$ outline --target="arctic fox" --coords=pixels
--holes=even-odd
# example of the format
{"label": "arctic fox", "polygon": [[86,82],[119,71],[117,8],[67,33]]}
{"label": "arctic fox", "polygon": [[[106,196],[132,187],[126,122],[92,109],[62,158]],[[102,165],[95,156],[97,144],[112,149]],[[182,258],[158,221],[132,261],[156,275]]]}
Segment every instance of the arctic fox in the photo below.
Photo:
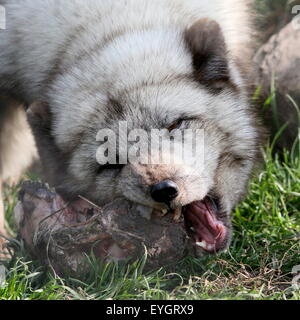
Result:
{"label": "arctic fox", "polygon": [[[29,107],[27,113],[45,173],[45,178],[65,198],[72,199],[82,195],[100,206],[118,197],[132,201],[145,217],[153,211],[174,212],[177,217],[183,216],[190,236],[199,252],[215,252],[225,249],[230,242],[231,234],[230,212],[247,192],[247,185],[259,154],[260,138],[258,121],[249,101],[248,78],[252,52],[250,13],[248,1],[238,0],[72,0],[0,0],[6,12],[6,30],[0,30],[0,91],[17,99]],[[126,122],[127,130],[140,129],[147,133],[154,129],[163,129],[171,133],[175,130],[195,129],[204,130],[203,161],[196,161],[192,164],[121,162],[103,164],[97,161],[96,156],[100,143],[96,137],[100,129],[110,129],[118,134],[119,122]],[[8,153],[12,143],[7,135],[1,154]],[[8,176],[2,156],[0,177]],[[24,149],[20,143],[20,152],[29,155],[34,146]],[[119,141],[115,146],[121,149],[124,141]],[[15,160],[19,157],[16,151],[11,154]]]}

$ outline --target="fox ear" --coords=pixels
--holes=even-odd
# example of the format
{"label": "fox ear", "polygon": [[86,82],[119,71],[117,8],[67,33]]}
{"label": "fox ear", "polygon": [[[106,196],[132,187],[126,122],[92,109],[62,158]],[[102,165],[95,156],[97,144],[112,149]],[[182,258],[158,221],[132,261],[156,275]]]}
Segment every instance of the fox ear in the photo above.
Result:
{"label": "fox ear", "polygon": [[185,32],[185,40],[192,55],[194,72],[197,81],[210,87],[221,88],[230,82],[230,78],[227,57],[227,51],[224,37],[220,26],[216,21],[209,19],[201,19],[196,22],[188,29]]}

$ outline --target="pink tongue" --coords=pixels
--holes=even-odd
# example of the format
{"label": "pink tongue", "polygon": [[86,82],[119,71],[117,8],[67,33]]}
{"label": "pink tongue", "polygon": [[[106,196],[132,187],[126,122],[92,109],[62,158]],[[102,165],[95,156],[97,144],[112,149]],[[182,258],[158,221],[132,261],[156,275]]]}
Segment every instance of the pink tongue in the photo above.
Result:
{"label": "pink tongue", "polygon": [[186,217],[192,224],[196,234],[197,239],[195,240],[200,242],[204,239],[208,244],[212,244],[214,245],[222,239],[224,235],[224,227],[221,223],[217,221],[216,216],[211,207],[211,205],[205,201],[198,201],[193,203],[188,206],[185,213]]}

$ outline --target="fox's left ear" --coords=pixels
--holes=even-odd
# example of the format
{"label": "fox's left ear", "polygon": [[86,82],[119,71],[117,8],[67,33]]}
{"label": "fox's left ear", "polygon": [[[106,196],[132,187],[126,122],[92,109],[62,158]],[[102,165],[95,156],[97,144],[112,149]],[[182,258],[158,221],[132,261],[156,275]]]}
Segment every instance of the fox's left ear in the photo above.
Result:
{"label": "fox's left ear", "polygon": [[225,40],[220,26],[216,21],[209,19],[200,19],[191,26],[190,28],[185,31],[185,41],[192,55],[194,72],[196,79],[201,83],[210,87],[218,89],[230,84],[230,77],[227,58],[227,50]]}

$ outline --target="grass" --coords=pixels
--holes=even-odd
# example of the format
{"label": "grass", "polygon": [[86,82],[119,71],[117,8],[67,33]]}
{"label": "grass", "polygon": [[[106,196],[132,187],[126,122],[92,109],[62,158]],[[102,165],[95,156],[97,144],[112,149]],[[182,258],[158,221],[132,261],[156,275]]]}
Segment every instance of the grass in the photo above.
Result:
{"label": "grass", "polygon": [[[10,262],[0,265],[0,300],[32,300],[41,299],[45,300],[102,299],[173,299],[189,299],[193,300],[206,299],[247,300],[251,299],[262,300],[300,300],[300,282],[296,280],[300,274],[300,126],[299,136],[291,150],[279,154],[273,151],[277,139],[284,129],[280,129],[274,140],[264,151],[264,161],[262,171],[251,183],[248,198],[233,212],[234,235],[230,249],[225,253],[198,259],[187,257],[171,270],[163,268],[149,273],[143,272],[144,259],[131,265],[119,264],[100,264],[90,258],[92,270],[82,281],[70,278],[62,279],[32,259],[19,240],[14,240],[14,244],[17,249],[14,257]],[[13,235],[15,232],[12,212],[17,201],[18,187],[5,188],[4,197],[7,224]],[[264,104],[264,108],[272,108],[276,98],[274,93]],[[3,278],[4,267],[7,275]],[[37,177],[29,176],[29,180]]]}
{"label": "grass", "polygon": [[[117,264],[99,265],[91,260],[94,269],[83,282],[72,278],[62,279],[53,275],[46,269],[36,262],[32,261],[20,243],[16,241],[19,251],[15,259],[6,265],[6,279],[0,285],[0,299],[147,299],[265,299],[269,300],[280,299],[300,299],[300,286],[292,282],[296,275],[291,273],[294,267],[300,265],[300,162],[299,153],[294,151],[293,155],[286,151],[280,158],[269,146],[264,153],[264,169],[258,177],[251,183],[249,196],[236,210],[234,214],[234,239],[229,251],[221,254],[200,259],[186,258],[170,272],[164,269],[157,270],[150,273],[143,273],[143,261],[128,266]],[[9,224],[13,228],[12,211],[17,198],[17,188],[6,189],[5,202]]]}

